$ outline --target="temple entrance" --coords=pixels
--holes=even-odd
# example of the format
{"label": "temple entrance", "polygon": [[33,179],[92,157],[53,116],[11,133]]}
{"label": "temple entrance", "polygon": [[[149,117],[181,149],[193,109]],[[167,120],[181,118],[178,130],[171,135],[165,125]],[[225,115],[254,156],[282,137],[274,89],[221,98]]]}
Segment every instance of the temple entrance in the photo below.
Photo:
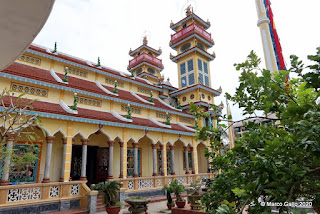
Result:
{"label": "temple entrance", "polygon": [[[106,180],[107,178],[108,166],[109,148],[105,147],[92,146],[88,146],[87,149],[87,159],[86,174],[88,182],[89,187],[91,184],[95,184]],[[73,144],[72,155],[71,172],[71,176],[72,180],[79,180],[81,175],[82,155],[82,146],[74,145]]]}

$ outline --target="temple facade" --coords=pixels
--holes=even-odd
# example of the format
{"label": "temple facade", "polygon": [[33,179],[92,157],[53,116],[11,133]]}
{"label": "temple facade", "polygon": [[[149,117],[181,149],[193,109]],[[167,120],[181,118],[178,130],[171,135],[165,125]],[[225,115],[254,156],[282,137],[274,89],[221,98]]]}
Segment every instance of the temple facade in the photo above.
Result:
{"label": "temple facade", "polygon": [[[170,47],[178,53],[169,57],[177,64],[178,87],[172,86],[169,79],[165,79],[161,73],[164,67],[160,58],[162,51],[150,47],[146,37],[140,47],[129,51],[129,55],[133,58],[129,61],[128,70],[130,74],[103,66],[99,60],[94,63],[47,48],[33,44],[8,68],[0,72],[0,89],[9,89],[17,96],[25,92],[25,97],[36,100],[30,113],[41,117],[44,134],[40,129],[36,131],[38,136],[35,143],[40,149],[36,163],[25,172],[11,170],[8,175],[1,174],[0,205],[10,206],[39,200],[52,201],[65,198],[78,198],[82,203],[90,190],[87,186],[106,180],[115,180],[123,182],[124,191],[132,192],[161,189],[175,179],[184,184],[189,184],[199,177],[206,178],[213,176],[208,172],[208,161],[204,155],[209,143],[197,141],[195,137],[195,126],[217,126],[212,114],[202,120],[197,120],[188,110],[189,103],[193,102],[202,107],[203,111],[210,113],[215,97],[221,95],[221,89],[216,90],[212,88],[212,71],[209,64],[216,56],[208,51],[214,44],[210,34],[206,31],[210,26],[209,22],[203,20],[188,8],[184,19],[170,25],[174,33],[171,37]],[[17,151],[23,153],[19,148],[28,142],[28,137],[12,135],[7,138],[7,142],[12,142]],[[27,191],[29,196],[23,197],[22,191]]]}

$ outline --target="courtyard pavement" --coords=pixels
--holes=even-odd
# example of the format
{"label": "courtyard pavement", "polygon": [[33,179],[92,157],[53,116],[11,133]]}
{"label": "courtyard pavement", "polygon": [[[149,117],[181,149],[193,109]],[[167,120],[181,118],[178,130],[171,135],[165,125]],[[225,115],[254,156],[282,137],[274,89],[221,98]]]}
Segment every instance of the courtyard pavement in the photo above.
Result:
{"label": "courtyard pavement", "polygon": [[[167,201],[159,201],[161,202],[156,202],[148,204],[148,213],[150,214],[167,213],[171,213],[171,211],[167,209]],[[121,209],[120,214],[124,214],[123,213],[128,211],[128,207],[124,207],[126,208]],[[104,212],[97,212],[97,214],[106,214],[105,210]]]}

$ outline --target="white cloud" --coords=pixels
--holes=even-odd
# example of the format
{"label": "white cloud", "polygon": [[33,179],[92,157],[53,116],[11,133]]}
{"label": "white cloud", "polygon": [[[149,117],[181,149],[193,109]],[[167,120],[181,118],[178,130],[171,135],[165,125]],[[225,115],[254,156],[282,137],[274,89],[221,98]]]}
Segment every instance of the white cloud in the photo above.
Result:
{"label": "white cloud", "polygon": [[[187,1],[175,0],[164,0],[160,1],[150,0],[138,0],[134,1],[124,0],[115,1],[105,0],[56,0],[53,10],[45,26],[34,42],[47,47],[53,47],[54,42],[58,41],[58,50],[63,52],[95,62],[99,55],[103,65],[126,72],[129,59],[128,51],[141,45],[142,36],[145,31],[149,31],[151,35],[149,45],[157,49],[161,47],[163,52],[160,57],[163,61],[165,67],[163,74],[171,79],[172,83],[177,86],[177,65],[169,59],[170,52],[175,55],[175,51],[169,47],[170,35],[174,33],[169,27],[171,19],[174,23],[182,19],[181,10]],[[198,0],[196,13],[205,20],[209,19],[211,23],[209,30],[216,44],[209,52],[215,51],[217,57],[211,64],[211,72],[213,88],[217,88],[221,85],[224,92],[234,93],[237,86],[239,73],[234,69],[233,64],[244,61],[251,50],[255,50],[259,56],[263,58],[263,54],[259,28],[257,26],[257,16],[254,0],[247,1],[232,0],[228,1],[214,0]],[[319,0],[310,0],[303,2],[296,0],[283,0],[279,1],[273,0],[272,7],[277,28],[280,38],[285,59],[289,64],[289,55],[295,54],[305,59],[307,55],[315,53],[315,48],[319,45],[320,31],[316,22],[320,19],[320,14],[318,10],[320,6]],[[232,107],[233,119],[241,119],[241,112],[237,107]],[[226,99],[221,96],[214,101],[218,104]]]}

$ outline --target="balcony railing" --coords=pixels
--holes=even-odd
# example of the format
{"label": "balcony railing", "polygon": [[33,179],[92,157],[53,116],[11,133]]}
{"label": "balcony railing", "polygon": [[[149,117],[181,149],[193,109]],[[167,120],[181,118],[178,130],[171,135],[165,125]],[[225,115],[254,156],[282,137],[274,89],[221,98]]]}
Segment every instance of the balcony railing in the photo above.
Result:
{"label": "balcony railing", "polygon": [[123,183],[123,188],[127,190],[125,191],[131,192],[140,191],[138,190],[147,189],[161,189],[163,188],[165,184],[169,184],[173,181],[176,180],[180,183],[184,185],[189,185],[194,182],[199,178],[203,179],[206,178],[213,178],[215,174],[209,173],[202,173],[200,174],[176,175],[161,176],[143,177],[126,178],[116,179],[112,179]]}
{"label": "balcony railing", "polygon": [[[15,207],[20,205],[31,204],[39,204],[39,203],[61,200],[80,199],[86,202],[87,198],[87,194],[91,192],[90,188],[86,186],[86,181],[71,181],[69,182],[61,182],[41,183],[1,186],[0,189],[0,209],[4,207]],[[87,204],[82,202],[80,205],[82,208],[86,208]]]}
{"label": "balcony railing", "polygon": [[159,59],[146,53],[143,53],[133,59],[129,61],[129,65],[128,67],[129,69],[141,63],[142,62],[147,62],[152,64],[160,68],[163,68],[162,60]]}
{"label": "balcony railing", "polygon": [[172,35],[171,36],[171,40],[170,45],[172,45],[181,40],[182,39],[183,39],[194,33],[196,33],[198,34],[208,41],[213,44],[213,41],[211,37],[211,33],[206,32],[203,28],[199,26],[194,23],[184,28],[176,33]]}

